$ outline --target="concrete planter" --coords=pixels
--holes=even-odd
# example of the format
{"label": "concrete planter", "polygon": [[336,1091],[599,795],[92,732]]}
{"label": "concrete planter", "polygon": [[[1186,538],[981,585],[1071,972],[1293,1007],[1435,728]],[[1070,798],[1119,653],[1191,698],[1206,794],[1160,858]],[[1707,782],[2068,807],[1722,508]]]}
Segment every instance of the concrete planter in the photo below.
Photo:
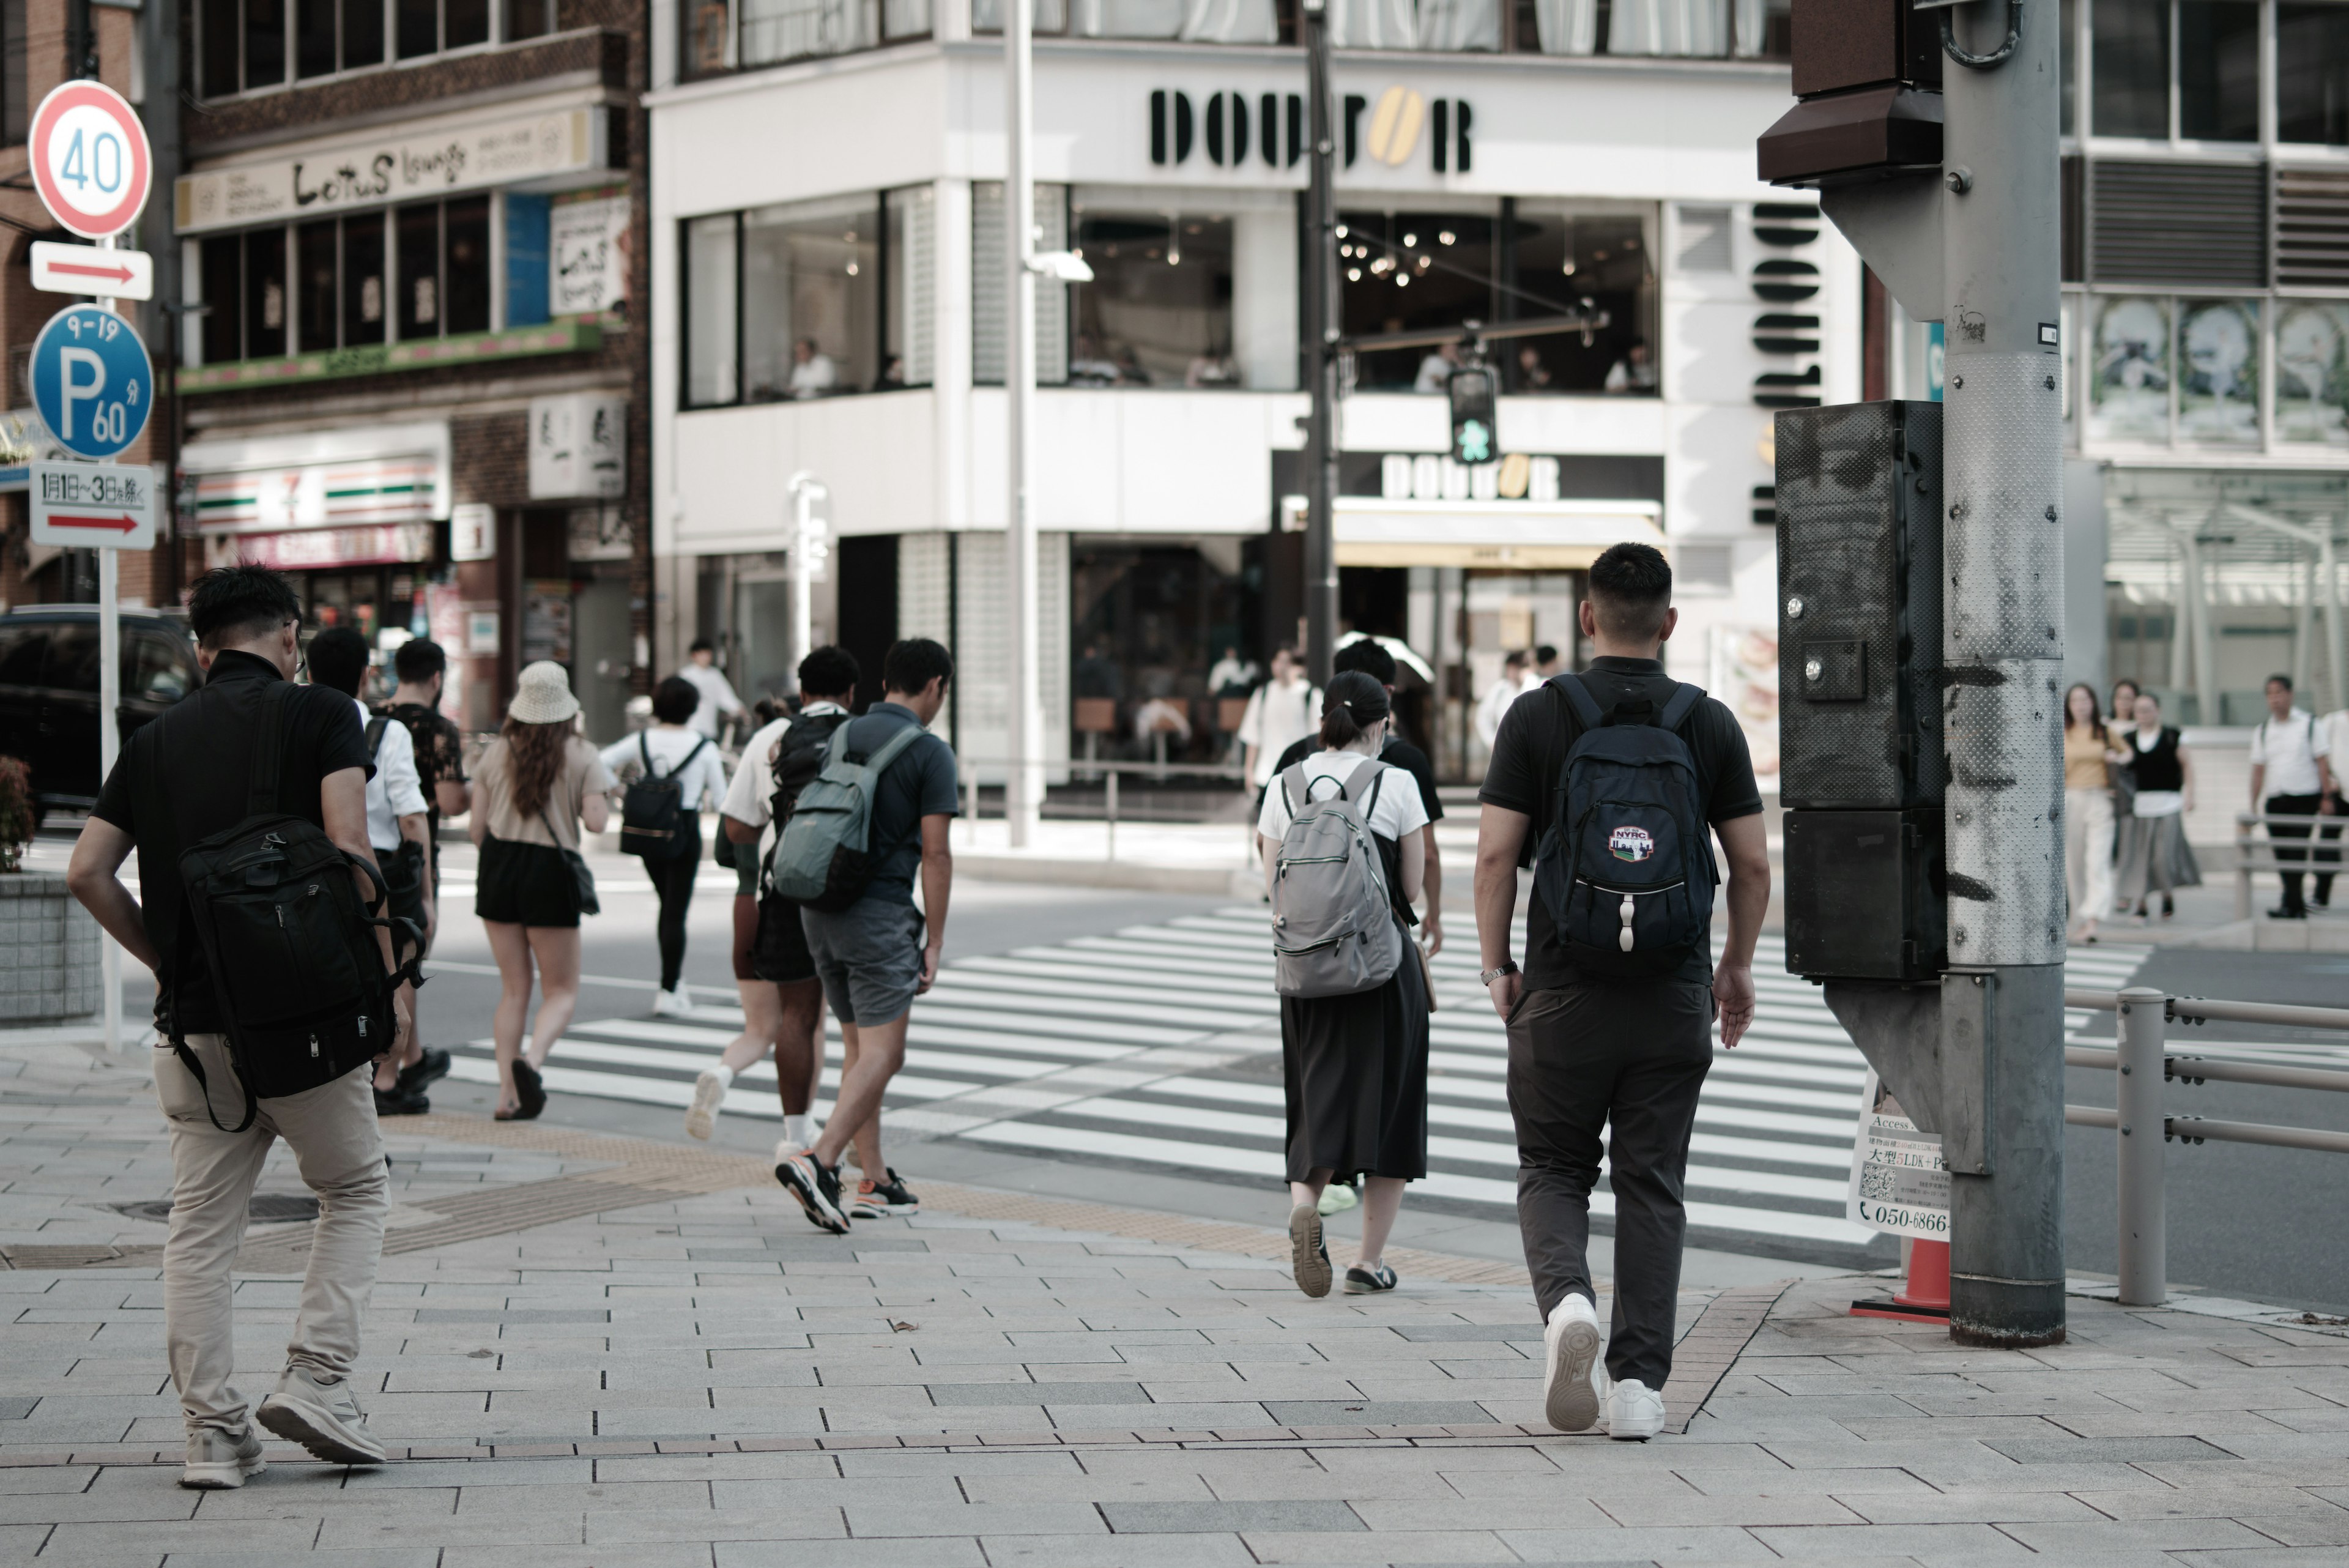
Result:
{"label": "concrete planter", "polygon": [[62,874],[26,871],[0,876],[0,1023],[22,1023],[88,1016],[102,1006],[100,932],[94,919],[69,894]]}

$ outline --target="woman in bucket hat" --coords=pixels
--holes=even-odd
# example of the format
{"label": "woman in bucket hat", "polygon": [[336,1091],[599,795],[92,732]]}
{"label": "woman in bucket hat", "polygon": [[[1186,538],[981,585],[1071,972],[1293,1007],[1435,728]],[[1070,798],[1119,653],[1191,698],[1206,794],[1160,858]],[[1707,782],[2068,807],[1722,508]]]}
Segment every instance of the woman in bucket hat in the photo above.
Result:
{"label": "woman in bucket hat", "polygon": [[[540,660],[523,669],[501,735],[485,750],[476,769],[470,835],[480,851],[475,912],[485,927],[502,985],[492,1024],[501,1088],[497,1119],[531,1119],[541,1114],[546,1099],[540,1070],[574,1014],[579,988],[583,892],[566,851],[577,851],[584,831],[599,833],[606,825],[612,777],[594,745],[578,733],[579,705],[562,665]],[[534,969],[543,993],[530,1041],[523,1042]]]}

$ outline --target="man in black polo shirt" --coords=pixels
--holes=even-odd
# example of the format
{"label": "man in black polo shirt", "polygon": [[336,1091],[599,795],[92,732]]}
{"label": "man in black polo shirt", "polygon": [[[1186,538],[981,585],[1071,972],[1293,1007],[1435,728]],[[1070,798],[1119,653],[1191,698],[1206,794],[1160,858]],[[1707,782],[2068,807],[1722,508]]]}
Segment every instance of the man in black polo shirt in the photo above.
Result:
{"label": "man in black polo shirt", "polygon": [[[1717,971],[1703,942],[1676,971],[1647,980],[1599,980],[1568,961],[1542,897],[1531,900],[1524,972],[1509,957],[1518,874],[1551,824],[1563,760],[1582,731],[1563,694],[1543,688],[1509,706],[1484,784],[1474,892],[1485,986],[1508,1027],[1508,1095],[1520,1147],[1519,1218],[1530,1272],[1546,1324],[1546,1416],[1562,1430],[1588,1429],[1605,1413],[1611,1438],[1641,1440],[1662,1429],[1685,1222],[1683,1187],[1686,1158],[1717,1009],[1723,1045],[1733,1048],[1753,1018],[1752,956],[1768,899],[1770,879],[1761,803],[1742,730],[1720,701],[1701,701],[1678,731],[1692,754],[1705,815],[1726,852],[1728,932]],[[1607,550],[1592,566],[1579,625],[1597,653],[1588,670],[1555,679],[1583,681],[1602,713],[1645,701],[1659,715],[1677,687],[1658,658],[1675,624],[1669,565],[1652,546],[1626,543]],[[1603,1374],[1597,1367],[1599,1335],[1587,1255],[1589,1194],[1600,1172],[1600,1129],[1612,1124],[1607,1169],[1615,1205],[1615,1301]]]}
{"label": "man in black polo shirt", "polygon": [[[366,1068],[305,1092],[260,1100],[252,1126],[233,1133],[244,1105],[203,950],[191,931],[178,859],[184,849],[249,815],[249,771],[267,694],[298,670],[299,605],[285,581],[264,567],[240,565],[200,577],[187,607],[207,685],[128,740],[72,855],[68,886],[105,929],[158,978],[158,1026],[177,1025],[202,1070],[201,1079],[166,1045],[153,1051],[150,1068],[170,1132],[174,1174],[173,1206],[163,1260],[166,1344],[189,1434],[183,1487],[232,1489],[265,1467],[245,1400],[233,1386],[233,1260],[245,1229],[248,1201],[274,1139],[284,1137],[320,1205],[285,1373],[256,1415],[262,1425],[335,1463],[381,1463],[385,1450],[367,1431],[350,1384],[364,1307],[378,1265],[387,1207],[387,1173]],[[328,688],[302,686],[285,699],[276,809],[316,824],[343,849],[372,863],[364,793],[371,771],[356,703]],[[119,867],[136,849],[143,903],[119,880]]]}

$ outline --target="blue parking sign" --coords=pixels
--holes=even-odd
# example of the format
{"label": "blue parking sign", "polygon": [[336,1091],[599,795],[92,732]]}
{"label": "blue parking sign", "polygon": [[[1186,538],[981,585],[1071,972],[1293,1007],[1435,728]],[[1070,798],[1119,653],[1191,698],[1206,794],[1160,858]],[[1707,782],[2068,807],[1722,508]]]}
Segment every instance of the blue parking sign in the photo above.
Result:
{"label": "blue parking sign", "polygon": [[76,305],[57,313],[41,331],[33,348],[29,375],[35,404],[52,437],[67,451],[95,461],[115,457],[137,441],[148,421],[152,400],[152,370],[144,344],[127,320],[95,305]]}

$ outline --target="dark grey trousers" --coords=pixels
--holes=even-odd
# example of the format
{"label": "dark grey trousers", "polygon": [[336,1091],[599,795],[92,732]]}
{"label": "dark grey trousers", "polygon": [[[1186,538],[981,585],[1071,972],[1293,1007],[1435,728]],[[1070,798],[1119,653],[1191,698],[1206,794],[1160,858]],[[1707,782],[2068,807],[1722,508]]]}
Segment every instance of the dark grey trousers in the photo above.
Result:
{"label": "dark grey trousers", "polygon": [[1600,1174],[1602,1127],[1610,1132],[1606,1152],[1615,1212],[1614,1307],[1606,1362],[1610,1376],[1661,1388],[1670,1374],[1685,1221],[1682,1185],[1699,1093],[1711,1063],[1713,1003],[1709,984],[1666,980],[1612,985],[1576,985],[1524,993],[1508,1023],[1507,1090],[1519,1147],[1519,1218],[1527,1262],[1544,1319],[1570,1291],[1594,1296],[1588,1258],[1589,1196]]}

